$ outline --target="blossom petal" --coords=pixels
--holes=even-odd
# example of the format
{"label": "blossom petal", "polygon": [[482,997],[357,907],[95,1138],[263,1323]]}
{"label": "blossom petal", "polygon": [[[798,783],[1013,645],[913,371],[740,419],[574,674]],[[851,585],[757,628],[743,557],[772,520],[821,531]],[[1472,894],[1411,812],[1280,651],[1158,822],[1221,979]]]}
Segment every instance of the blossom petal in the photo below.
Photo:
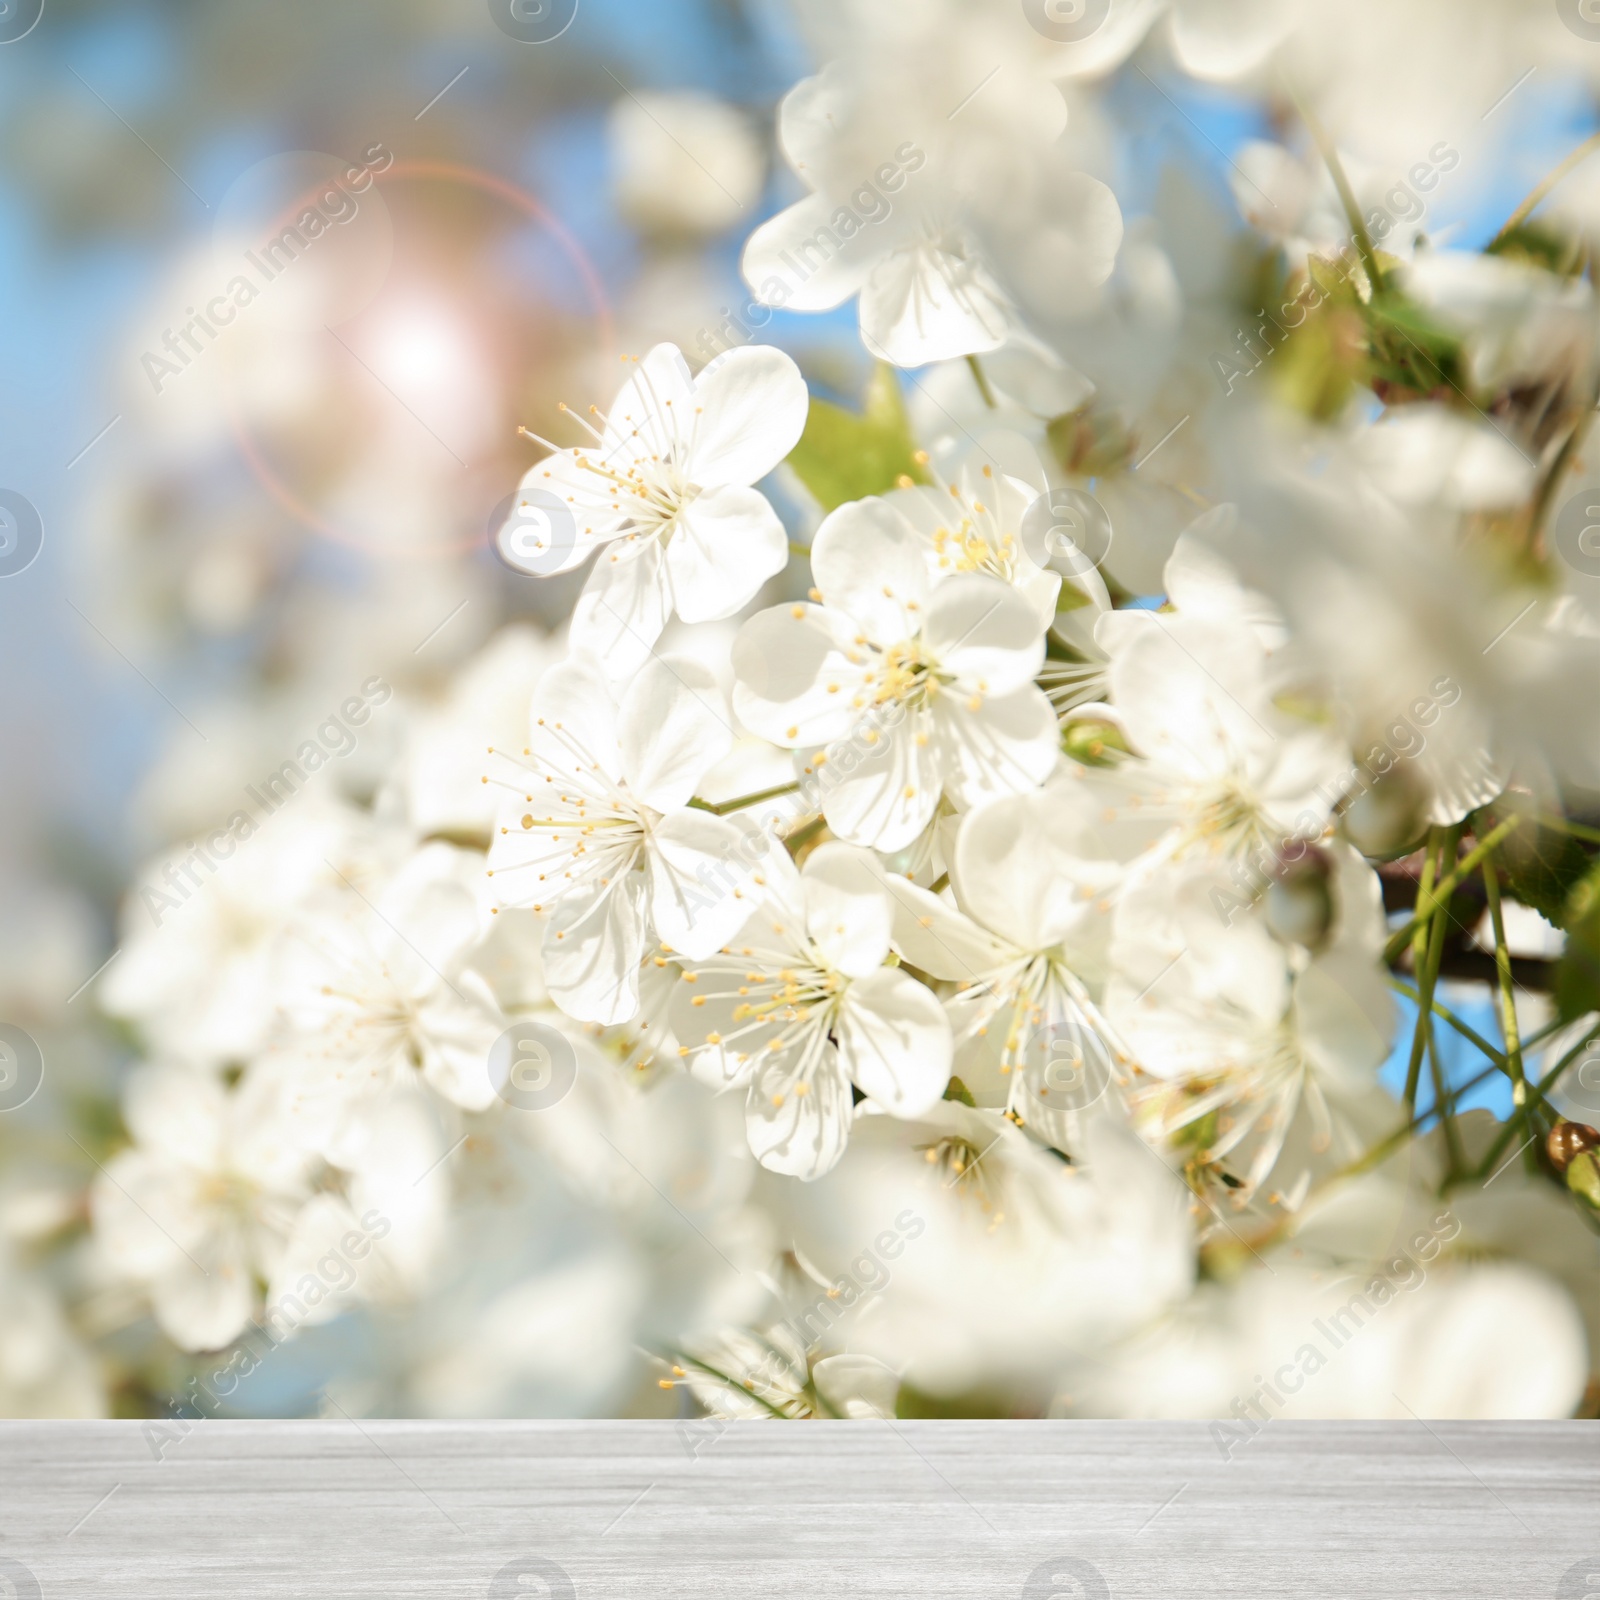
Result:
{"label": "blossom petal", "polygon": [[626,532],[631,518],[630,503],[622,498],[612,477],[600,469],[604,458],[592,450],[558,451],[528,470],[519,483],[506,524],[496,532],[495,545],[503,557],[518,568],[543,578],[577,568],[602,544]]}
{"label": "blossom petal", "polygon": [[883,889],[893,909],[893,941],[895,949],[912,965],[937,980],[972,983],[1022,953],[977,924],[946,900],[894,873],[883,872]]}
{"label": "blossom petal", "polygon": [[623,771],[616,726],[616,707],[598,658],[576,654],[550,668],[539,680],[532,701],[530,724],[530,750],[556,772],[577,774],[595,763],[612,779],[620,779]]}
{"label": "blossom petal", "polygon": [[1198,78],[1226,80],[1237,78],[1257,67],[1293,30],[1299,19],[1300,8],[1283,0],[1174,0],[1170,21],[1174,52],[1187,71]]}
{"label": "blossom petal", "polygon": [[992,800],[964,818],[956,846],[956,876],[965,904],[974,915],[1026,951],[1040,951],[1059,944],[1088,911],[1083,890],[1095,888],[1088,872],[1077,872],[1061,829],[1064,794],[1048,790]]}
{"label": "blossom petal", "polygon": [[158,1325],[181,1348],[192,1351],[221,1349],[231,1343],[248,1323],[255,1293],[242,1251],[216,1251],[207,1253],[200,1263],[182,1261],[153,1287],[152,1308]]}
{"label": "blossom petal", "polygon": [[837,1416],[854,1420],[868,1419],[894,1422],[901,1378],[893,1369],[872,1356],[859,1354],[837,1354],[818,1360],[812,1368],[812,1379],[818,1393]]}
{"label": "blossom petal", "polygon": [[1283,830],[1285,837],[1314,838],[1330,814],[1334,798],[1350,786],[1351,764],[1349,748],[1326,729],[1311,728],[1281,736],[1274,747],[1270,768],[1261,775],[1259,786],[1261,814]]}
{"label": "blossom petal", "polygon": [[888,852],[902,849],[920,835],[932,819],[940,797],[944,773],[944,753],[940,741],[929,733],[935,719],[924,709],[905,715],[885,733],[874,724],[830,751],[822,776],[825,790],[821,805],[830,827],[842,840]]}
{"label": "blossom petal", "polygon": [[807,420],[809,394],[797,365],[785,352],[767,344],[730,349],[712,360],[698,376],[695,384],[697,409],[688,461],[689,476],[702,487],[753,484],[783,461],[798,442]]}
{"label": "blossom petal", "polygon": [[1009,299],[970,245],[963,242],[957,245],[920,243],[904,245],[876,262],[860,293],[861,340],[874,355],[906,368],[993,350],[1005,341],[1015,325]]}
{"label": "blossom petal", "polygon": [[638,971],[646,941],[645,901],[646,881],[642,873],[630,872],[619,882],[559,902],[546,931],[543,954],[546,986],[558,1005],[574,1019],[608,1025],[626,1023],[636,1014],[638,1005]]}
{"label": "blossom petal", "polygon": [[613,681],[633,674],[647,660],[673,609],[662,549],[653,537],[625,555],[617,545],[598,559],[573,610],[569,634],[573,649],[585,651],[604,664]]}
{"label": "blossom petal", "polygon": [[1044,659],[1044,626],[1034,606],[1025,596],[997,578],[977,573],[962,573],[937,584],[929,601],[922,635],[928,649],[943,669],[955,675],[960,692],[1003,695],[1031,683]]}
{"label": "blossom petal", "polygon": [[1117,640],[1109,671],[1112,700],[1139,750],[1168,768],[1201,779],[1245,761],[1267,761],[1277,738],[1272,725],[1277,719],[1265,696],[1264,653],[1251,633],[1211,622],[1145,612],[1129,612],[1143,620]]}
{"label": "blossom petal", "polygon": [[506,1024],[484,980],[473,972],[463,972],[419,1010],[416,1032],[420,1046],[422,1074],[431,1087],[446,1099],[468,1111],[481,1111],[492,1105],[496,1092],[489,1071],[490,1050]]}
{"label": "blossom petal", "polygon": [[393,963],[403,963],[407,955],[422,966],[424,972],[407,975],[420,987],[411,992],[424,992],[436,985],[440,969],[447,969],[478,942],[481,930],[476,898],[468,884],[477,859],[442,841],[431,841],[414,855],[384,892],[375,908],[383,925],[379,940]]}
{"label": "blossom petal", "polygon": [[933,707],[944,788],[958,803],[969,808],[988,798],[1031,790],[1048,779],[1060,760],[1057,720],[1046,696],[1030,684],[1004,695],[983,699],[975,712],[968,704],[945,696]]}
{"label": "blossom petal", "polygon": [[685,809],[662,818],[652,831],[648,852],[651,886],[651,913],[658,937],[675,952],[693,959],[704,959],[726,945],[748,918],[757,893],[752,876],[764,858],[761,838],[748,835],[730,820]]}
{"label": "blossom petal", "polygon": [[1338,952],[1312,963],[1296,985],[1294,995],[1295,1019],[1303,1050],[1330,1083],[1357,1095],[1367,1086],[1389,1052],[1395,1019],[1393,998],[1376,963],[1345,952]]}
{"label": "blossom petal", "polygon": [[750,1147],[764,1168],[808,1181],[822,1176],[838,1162],[846,1147],[855,1113],[849,1081],[839,1067],[837,1049],[827,1042],[821,1046],[819,1064],[804,1080],[805,1092],[796,1094],[787,1053],[765,1057],[751,1085],[747,1101],[746,1126]]}
{"label": "blossom petal", "polygon": [[852,114],[854,96],[852,82],[843,64],[831,61],[819,72],[799,81],[781,98],[777,114],[777,138],[784,155],[796,172],[808,174],[814,187],[835,178],[849,184],[861,176],[853,170],[838,171],[842,159],[849,160],[849,145],[839,138],[840,122]]}
{"label": "blossom petal", "polygon": [[636,799],[660,812],[672,811],[687,804],[703,774],[729,751],[733,742],[732,722],[720,687],[709,669],[689,657],[651,657],[625,693],[618,716],[623,772],[630,792]]}
{"label": "blossom petal", "polygon": [[1050,65],[1053,74],[1069,77],[1097,77],[1119,66],[1139,45],[1145,34],[1165,9],[1166,0],[1111,0],[1107,14],[1098,26],[1088,26],[1094,15],[1085,9],[1082,37],[1073,37],[1077,29],[1071,29],[1051,58]]}
{"label": "blossom petal", "polygon": [[921,1116],[941,1098],[948,1083],[953,1053],[952,1028],[933,992],[902,971],[885,968],[852,983],[840,1012],[837,1027],[842,1066],[865,1095],[897,1117]]}
{"label": "blossom petal", "polygon": [[881,967],[889,954],[892,911],[882,891],[881,874],[870,851],[836,842],[820,846],[807,860],[802,876],[806,933],[827,966],[859,978]]}
{"label": "blossom petal", "polygon": [[1115,193],[1109,186],[1084,172],[1060,173],[1051,184],[1041,221],[1012,267],[1023,288],[1068,303],[1091,295],[1113,272],[1124,235],[1124,220]]}
{"label": "blossom petal", "polygon": [[826,197],[816,194],[807,196],[755,229],[746,243],[741,262],[743,276],[761,303],[802,311],[826,310],[838,305],[861,289],[875,258],[866,250],[840,238],[829,222],[836,208]]}
{"label": "blossom petal", "polygon": [[895,505],[876,496],[837,507],[820,525],[811,548],[812,571],[826,604],[847,614],[874,643],[887,647],[914,637],[922,627],[921,609],[927,601],[929,585],[928,554],[916,529]]}
{"label": "blossom petal", "polygon": [[753,488],[730,485],[709,490],[696,498],[681,514],[664,553],[669,583],[678,614],[685,622],[715,621],[733,615],[753,599],[765,581],[783,570],[788,558],[787,534],[766,497]]}
{"label": "blossom petal", "polygon": [[653,347],[644,357],[632,363],[633,371],[615,398],[607,418],[600,454],[603,460],[629,462],[636,454],[668,459],[678,457],[680,443],[688,437],[694,423],[695,391],[689,368],[678,346],[664,342]]}
{"label": "blossom petal", "polygon": [[788,747],[820,745],[847,734],[861,713],[851,702],[862,681],[864,666],[850,659],[853,630],[848,618],[817,606],[797,604],[770,608],[747,620],[736,637],[731,654],[735,680],[732,703],[741,721],[754,733]]}

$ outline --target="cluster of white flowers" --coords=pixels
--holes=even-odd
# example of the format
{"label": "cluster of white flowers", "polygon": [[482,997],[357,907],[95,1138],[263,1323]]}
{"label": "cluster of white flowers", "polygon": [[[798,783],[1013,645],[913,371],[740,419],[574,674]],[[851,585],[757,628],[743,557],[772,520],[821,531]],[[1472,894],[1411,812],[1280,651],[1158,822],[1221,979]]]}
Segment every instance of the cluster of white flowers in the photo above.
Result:
{"label": "cluster of white flowers", "polygon": [[[211,1352],[348,1318],[375,1330],[372,1354],[329,1381],[352,1408],[592,1410],[641,1405],[636,1345],[661,1358],[649,1378],[725,1415],[877,1415],[977,1401],[1021,1413],[1231,1416],[1225,1455],[1273,1414],[1571,1414],[1600,1351],[1600,1088],[1585,1040],[1600,1002],[1600,912],[1591,877],[1600,776],[1600,599],[1587,434],[1600,392],[1600,313],[1589,272],[1600,209],[1518,215],[1484,252],[1441,247],[1391,193],[1392,152],[1357,137],[1331,20],[1300,5],[1113,0],[1064,23],[1047,7],[944,3],[909,14],[838,0],[810,23],[834,59],[782,101],[778,143],[807,193],[752,233],[741,260],[754,307],[812,312],[856,297],[873,398],[860,416],[821,399],[774,344],[739,341],[699,369],[668,341],[629,361],[620,390],[568,447],[543,439],[493,544],[527,587],[589,565],[565,626],[507,631],[433,701],[399,693],[391,758],[355,800],[309,778],[156,862],[128,897],[123,943],[98,992],[148,1052],[122,1099],[127,1138],[92,1188],[102,1294],[132,1297],[182,1351]],[[1304,95],[1231,167],[1238,214],[1184,182],[1119,205],[1104,81],[1154,82],[1140,66],[1257,90],[1290,74]],[[1409,154],[1424,194],[1460,162],[1431,139]],[[1472,1072],[1508,1085],[1501,1116],[1465,1105]],[[1453,1068],[1453,1037],[1475,1040],[1475,1067]]]}

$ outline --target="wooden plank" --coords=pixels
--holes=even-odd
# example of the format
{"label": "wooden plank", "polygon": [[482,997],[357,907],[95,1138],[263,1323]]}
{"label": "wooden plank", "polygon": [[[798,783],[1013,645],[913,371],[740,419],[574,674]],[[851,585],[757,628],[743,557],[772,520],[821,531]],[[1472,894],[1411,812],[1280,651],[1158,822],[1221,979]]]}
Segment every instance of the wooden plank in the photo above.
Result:
{"label": "wooden plank", "polygon": [[1577,1600],[1600,1593],[1600,1424],[1271,1424],[1225,1457],[1207,1424],[946,1422],[758,1424],[612,1422],[451,1424],[332,1421],[0,1425],[0,1580],[21,1600],[259,1597],[671,1600],[1000,1596],[1012,1600],[1173,1600],[1177,1597],[1427,1597],[1431,1600]]}

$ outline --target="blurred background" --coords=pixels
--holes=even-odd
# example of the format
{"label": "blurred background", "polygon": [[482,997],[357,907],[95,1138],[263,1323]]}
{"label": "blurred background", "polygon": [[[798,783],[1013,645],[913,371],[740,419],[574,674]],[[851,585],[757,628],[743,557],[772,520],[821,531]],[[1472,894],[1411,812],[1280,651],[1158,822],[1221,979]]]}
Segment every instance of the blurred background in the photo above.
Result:
{"label": "blurred background", "polygon": [[[114,952],[117,911],[134,866],[247,801],[242,790],[373,676],[395,686],[408,711],[374,720],[328,780],[363,801],[397,756],[404,729],[507,622],[559,620],[577,588],[509,573],[487,542],[533,452],[516,427],[554,428],[558,400],[608,399],[618,354],[667,337],[702,345],[736,299],[738,247],[772,206],[772,109],[807,57],[785,10],[700,0],[649,8],[608,0],[551,8],[476,3],[115,5],[52,0],[25,36],[0,44],[0,483],[36,509],[44,540],[36,558],[0,583],[4,772],[0,802],[0,1017],[36,1037],[49,1064],[46,1089],[0,1128],[0,1315],[26,1302],[27,1341],[49,1343],[54,1304],[20,1267],[83,1226],[81,1188],[118,1127],[117,1098],[133,1039],[97,1013],[91,979]],[[95,1409],[104,1399],[14,1338],[0,1365],[0,1411]],[[239,236],[318,196],[328,227],[290,267],[243,263]],[[515,700],[526,700],[531,634],[511,633]]]}
{"label": "blurred background", "polygon": [[[45,1093],[0,1128],[0,1233],[6,1262],[77,1224],[83,1184],[116,1128],[118,1087],[132,1041],[93,1009],[92,978],[114,954],[117,910],[136,864],[231,810],[240,792],[372,676],[395,686],[413,726],[496,637],[510,699],[525,695],[539,639],[505,626],[559,621],[580,581],[533,582],[502,567],[487,540],[532,454],[519,423],[565,442],[556,406],[608,400],[618,357],[672,338],[696,365],[746,338],[738,254],[751,229],[802,192],[773,146],[776,103],[836,45],[850,8],[752,0],[283,0],[268,9],[239,0],[48,0],[32,29],[0,46],[0,487],[32,505],[43,532],[38,557],[0,581],[0,1019],[30,1030],[52,1065]],[[1273,130],[1270,103],[1161,72],[1157,65],[1094,87],[1094,126],[1133,235],[1174,171],[1231,211],[1232,152]],[[1429,198],[1429,231],[1468,248],[1488,237],[1533,181],[1594,126],[1588,83],[1551,72],[1495,109],[1462,181]],[[758,335],[794,353],[816,393],[854,402],[868,373],[849,303],[835,315],[774,314]],[[0,1409],[148,1408],[148,1396],[93,1394],[94,1379],[33,1352],[0,1359]],[[240,266],[240,233],[317,195],[327,229],[292,267]],[[329,780],[364,801],[399,751],[404,719],[376,716]],[[0,1270],[0,1327],[26,1302],[33,1338],[49,1343],[50,1320],[29,1279]],[[624,1406],[629,1391],[602,1385],[574,1405]]]}

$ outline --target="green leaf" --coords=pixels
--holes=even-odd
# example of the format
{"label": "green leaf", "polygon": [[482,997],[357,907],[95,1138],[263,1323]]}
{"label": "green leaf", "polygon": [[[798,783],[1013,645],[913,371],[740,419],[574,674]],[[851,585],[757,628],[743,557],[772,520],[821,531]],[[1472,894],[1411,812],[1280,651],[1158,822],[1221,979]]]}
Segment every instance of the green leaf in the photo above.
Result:
{"label": "green leaf", "polygon": [[1461,338],[1437,322],[1421,307],[1392,291],[1385,291],[1372,299],[1368,312],[1376,330],[1397,335],[1405,346],[1422,350],[1437,359],[1450,359],[1460,354]]}
{"label": "green leaf", "polygon": [[1569,896],[1562,918],[1568,936],[1566,947],[1557,969],[1556,996],[1559,1013],[1564,1020],[1570,1020],[1600,1009],[1600,868],[1595,868],[1577,884]]}
{"label": "green leaf", "polygon": [[1573,890],[1589,871],[1591,860],[1577,839],[1557,829],[1539,826],[1533,808],[1520,803],[1513,792],[1473,814],[1473,832],[1480,838],[1514,814],[1521,818],[1521,825],[1509,835],[1497,852],[1510,895],[1536,910],[1551,923],[1561,925]]}
{"label": "green leaf", "polygon": [[868,384],[862,413],[855,413],[818,398],[811,398],[806,426],[787,463],[826,512],[850,501],[887,492],[907,478],[919,484],[931,481],[915,458],[916,448],[894,369],[879,362]]}
{"label": "green leaf", "polygon": [[896,1400],[896,1417],[903,1420],[960,1419],[983,1419],[1009,1416],[1013,1414],[1013,1402],[1000,1394],[974,1390],[955,1395],[938,1395],[918,1389],[912,1384],[902,1380]]}
{"label": "green leaf", "polygon": [[1353,276],[1357,266],[1352,260],[1323,258],[1313,254],[1307,257],[1308,276],[1324,298],[1354,304],[1359,300]]}
{"label": "green leaf", "polygon": [[1058,614],[1066,614],[1094,605],[1090,596],[1070,579],[1064,577],[1060,586],[1055,609]]}
{"label": "green leaf", "polygon": [[1526,222],[1500,236],[1486,247],[1485,254],[1522,260],[1561,276],[1570,275],[1580,253],[1577,240],[1542,222]]}
{"label": "green leaf", "polygon": [[948,1101],[954,1101],[970,1107],[976,1108],[976,1103],[973,1097],[959,1076],[952,1075],[948,1082],[943,1098]]}

